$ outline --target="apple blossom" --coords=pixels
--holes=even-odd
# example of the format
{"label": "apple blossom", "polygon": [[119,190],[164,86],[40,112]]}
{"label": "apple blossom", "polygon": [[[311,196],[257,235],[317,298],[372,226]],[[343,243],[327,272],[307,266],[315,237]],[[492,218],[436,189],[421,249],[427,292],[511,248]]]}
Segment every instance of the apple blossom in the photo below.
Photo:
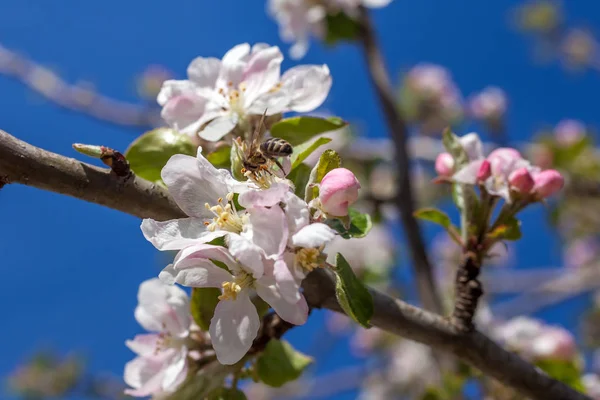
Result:
{"label": "apple blossom", "polygon": [[190,331],[191,319],[189,309],[189,301],[186,293],[178,287],[166,285],[155,277],[140,284],[138,295],[138,305],[135,311],[136,320],[147,330],[155,333],[138,335],[132,340],[126,342],[127,346],[139,356],[125,365],[124,381],[134,389],[127,389],[126,394],[140,397],[167,392],[173,392],[183,381],[187,377],[188,365],[187,357],[188,351],[186,341]]}
{"label": "apple blossom", "polygon": [[526,167],[522,167],[511,172],[509,176],[509,183],[512,189],[520,193],[528,194],[534,186],[534,181],[532,176],[529,171]]}
{"label": "apple blossom", "polygon": [[533,176],[535,184],[533,189],[535,194],[541,198],[546,198],[551,196],[561,190],[564,185],[564,179],[562,175],[558,171],[550,169],[550,170],[541,171]]}
{"label": "apple blossom", "polygon": [[[167,284],[178,283],[185,286],[198,287],[213,287],[222,289],[222,294],[216,307],[209,328],[212,344],[220,363],[230,365],[239,361],[248,351],[257,335],[260,325],[259,315],[251,300],[251,288],[275,310],[280,317],[289,322],[298,325],[305,324],[308,314],[308,307],[302,294],[298,293],[296,301],[290,302],[279,290],[274,279],[272,263],[241,263],[238,257],[234,258],[227,248],[201,243],[183,248],[177,255],[172,265],[167,266],[158,277]],[[246,241],[238,240],[229,244],[230,248],[240,246],[242,252],[251,248],[251,244]],[[213,261],[221,262],[226,266],[227,270],[215,265]]]}
{"label": "apple blossom", "polygon": [[471,99],[469,103],[471,114],[477,119],[490,121],[491,120],[498,120],[502,118],[506,112],[507,104],[506,95],[503,90],[497,87],[488,87],[473,97]]}
{"label": "apple blossom", "polygon": [[279,34],[283,41],[294,43],[290,49],[290,56],[294,59],[302,58],[308,51],[310,36],[315,36],[321,39],[325,37],[327,31],[326,18],[328,14],[336,14],[341,11],[351,18],[357,17],[359,7],[364,6],[370,8],[380,8],[389,4],[392,0],[273,0],[269,0],[267,7],[269,14],[275,19],[279,26]]}
{"label": "apple blossom", "polygon": [[453,175],[454,169],[454,159],[449,153],[443,152],[438,155],[435,161],[435,169],[439,176],[444,177],[449,177]]}
{"label": "apple blossom", "polygon": [[578,120],[566,119],[559,122],[554,129],[554,134],[557,142],[562,145],[568,146],[573,144],[577,142],[583,138],[586,132],[586,128],[584,124]]}
{"label": "apple blossom", "polygon": [[163,108],[162,115],[166,122],[180,131],[192,135],[199,134],[201,138],[210,141],[217,141],[229,133],[238,125],[246,132],[250,126],[251,117],[261,115],[266,111],[268,117],[289,111],[302,112],[312,111],[323,103],[331,86],[331,77],[327,65],[303,65],[292,68],[281,75],[280,68],[283,57],[278,47],[260,43],[251,47],[247,42],[234,47],[225,54],[222,59],[198,57],[192,61],[188,68],[188,80],[170,80],[165,82],[157,100]]}
{"label": "apple blossom", "polygon": [[348,207],[358,199],[358,192],[360,188],[360,183],[354,174],[349,170],[345,168],[337,168],[328,172],[323,178],[319,186],[319,198],[322,209],[325,213],[332,216],[341,217],[348,215]]}
{"label": "apple blossom", "polygon": [[531,353],[535,359],[555,359],[567,361],[572,361],[577,354],[577,350],[574,337],[569,331],[559,327],[546,327],[542,333],[536,338],[531,347]]}

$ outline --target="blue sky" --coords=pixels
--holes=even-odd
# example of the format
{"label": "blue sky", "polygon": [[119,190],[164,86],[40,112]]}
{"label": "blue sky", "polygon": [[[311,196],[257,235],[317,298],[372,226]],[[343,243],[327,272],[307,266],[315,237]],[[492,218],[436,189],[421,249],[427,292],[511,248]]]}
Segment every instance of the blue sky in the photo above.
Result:
{"label": "blue sky", "polygon": [[[0,376],[4,376],[29,354],[47,345],[62,352],[80,351],[87,355],[94,371],[108,371],[118,375],[131,356],[123,341],[141,331],[133,317],[138,283],[157,274],[160,265],[157,253],[139,232],[140,220],[107,208],[22,186],[10,185],[0,191],[1,226],[0,241],[0,303],[5,305],[0,333]],[[278,38],[276,24],[265,15],[264,2],[235,0],[150,2],[140,0],[91,2],[78,0],[5,0],[0,3],[0,45],[17,50],[57,72],[68,81],[88,80],[103,94],[124,100],[136,101],[134,77],[150,64],[164,64],[182,78],[190,60],[199,55],[218,57],[235,44],[246,42],[269,42],[287,48]],[[511,141],[526,140],[534,130],[569,116],[600,127],[597,99],[600,88],[600,73],[594,71],[568,75],[558,64],[535,65],[528,40],[510,28],[508,10],[519,1],[431,0],[412,1],[396,0],[388,8],[373,13],[390,70],[396,79],[401,71],[422,60],[447,66],[465,95],[493,83],[505,89],[511,100],[507,129]],[[73,142],[97,143],[123,150],[140,132],[135,129],[109,125],[55,106],[13,80],[0,76],[0,128],[34,145],[72,157],[81,157],[70,148]],[[314,43],[303,63],[328,63],[335,81],[324,107],[346,119],[359,122],[368,136],[384,136],[386,131],[358,49],[348,44],[330,50]],[[562,257],[557,239],[548,233],[542,206],[524,213],[524,239],[516,246],[520,267],[557,265]],[[593,2],[568,2],[568,19],[590,26],[600,26],[600,5]],[[303,338],[322,327],[320,314],[307,326],[294,330],[289,336],[300,348],[309,349],[311,344]],[[350,360],[342,343],[318,367],[325,371]],[[574,306],[543,313],[549,320],[574,326]],[[296,65],[290,60],[285,61],[284,68]]]}

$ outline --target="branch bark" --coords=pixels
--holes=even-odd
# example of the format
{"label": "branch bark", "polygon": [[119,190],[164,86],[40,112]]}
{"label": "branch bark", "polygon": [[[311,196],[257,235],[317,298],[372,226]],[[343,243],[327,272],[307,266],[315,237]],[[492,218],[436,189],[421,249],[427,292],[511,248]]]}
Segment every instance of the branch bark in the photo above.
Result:
{"label": "branch bark", "polygon": [[[165,190],[136,176],[123,184],[109,171],[31,146],[0,130],[0,179],[9,183],[19,183],[71,196],[119,210],[141,218],[164,220],[178,218],[185,216]],[[568,400],[589,399],[566,385],[551,378],[516,355],[503,349],[478,331],[462,333],[455,329],[448,320],[371,289],[376,311],[371,322],[375,326],[395,334],[453,354],[504,384],[512,387],[532,399],[547,400]],[[330,275],[325,270],[314,270],[303,283],[304,292],[310,306],[327,308],[339,312],[343,312],[335,297],[335,288]]]}
{"label": "branch bark", "polygon": [[442,314],[443,308],[435,283],[431,265],[428,259],[420,228],[413,214],[415,210],[413,193],[410,181],[410,159],[407,148],[408,134],[407,127],[397,107],[393,90],[377,40],[366,10],[361,8],[360,15],[361,41],[369,74],[382,108],[394,146],[397,166],[397,191],[395,199],[396,206],[399,210],[413,260],[421,301],[426,309]]}

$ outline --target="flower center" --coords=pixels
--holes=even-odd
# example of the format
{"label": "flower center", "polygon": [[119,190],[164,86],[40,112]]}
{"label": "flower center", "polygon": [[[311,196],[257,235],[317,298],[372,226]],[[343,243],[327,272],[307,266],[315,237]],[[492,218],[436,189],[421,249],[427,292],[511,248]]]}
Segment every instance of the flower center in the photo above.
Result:
{"label": "flower center", "polygon": [[260,168],[254,171],[247,170],[243,173],[245,177],[254,182],[258,186],[262,189],[269,189],[272,185],[278,181],[278,177],[277,177],[270,171],[269,167],[265,165],[265,168]]}
{"label": "flower center", "polygon": [[161,352],[169,348],[177,348],[183,345],[183,341],[178,338],[172,336],[170,332],[167,331],[166,325],[164,322],[162,325],[162,331],[158,335],[158,339],[156,343],[154,351],[154,356]]}
{"label": "flower center", "polygon": [[239,293],[244,289],[253,285],[254,279],[251,275],[243,271],[241,271],[235,276],[233,281],[225,282],[222,283],[223,293],[219,296],[219,300],[236,300]]}
{"label": "flower center", "polygon": [[296,262],[304,269],[310,272],[311,271],[322,266],[323,259],[322,254],[320,249],[316,248],[302,248],[296,251]]}
{"label": "flower center", "polygon": [[229,107],[231,111],[240,115],[243,116],[244,112],[244,94],[246,90],[246,83],[244,82],[239,83],[237,89],[233,89],[233,82],[229,81],[226,88],[219,88],[218,93],[226,99],[229,104]]}
{"label": "flower center", "polygon": [[238,214],[233,201],[233,193],[228,193],[226,198],[227,203],[224,202],[222,197],[218,199],[218,204],[212,207],[207,202],[204,206],[216,216],[212,219],[212,222],[205,222],[206,227],[210,231],[223,230],[238,233],[242,232],[243,228],[243,218]]}

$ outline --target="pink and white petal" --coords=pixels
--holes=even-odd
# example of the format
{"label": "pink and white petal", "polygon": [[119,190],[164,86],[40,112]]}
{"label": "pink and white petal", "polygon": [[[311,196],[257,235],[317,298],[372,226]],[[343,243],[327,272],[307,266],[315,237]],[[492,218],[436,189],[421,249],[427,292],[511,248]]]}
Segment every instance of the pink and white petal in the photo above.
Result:
{"label": "pink and white petal", "polygon": [[162,384],[162,389],[166,392],[174,392],[181,384],[186,379],[188,371],[187,356],[187,347],[182,347],[177,355],[175,355],[164,372]]}
{"label": "pink and white petal", "polygon": [[197,243],[208,234],[203,219],[195,218],[184,218],[161,222],[150,219],[144,219],[141,225],[141,229],[145,238],[159,250],[178,250],[190,245]]}
{"label": "pink and white petal", "polygon": [[484,157],[483,145],[479,137],[476,133],[469,133],[459,138],[459,142],[467,154],[470,161],[478,160]]}
{"label": "pink and white petal", "polygon": [[164,106],[161,112],[161,117],[171,126],[178,131],[190,135],[195,135],[202,124],[201,120],[205,112],[206,104],[207,100],[192,93],[185,93],[171,98]]}
{"label": "pink and white petal", "polygon": [[128,340],[125,342],[127,347],[134,352],[139,355],[144,356],[148,356],[153,355],[157,347],[160,338],[159,334],[153,333],[148,334],[144,334],[136,335],[133,340]]}
{"label": "pink and white petal", "polygon": [[259,247],[247,239],[239,235],[233,234],[229,234],[226,239],[226,240],[230,254],[237,259],[244,270],[252,274],[253,278],[258,278],[262,276],[264,272],[264,260],[263,262],[264,251]]}
{"label": "pink and white petal", "polygon": [[390,4],[392,0],[362,0],[362,5],[363,5],[368,8],[379,8],[384,7]]}
{"label": "pink and white petal", "polygon": [[244,96],[244,107],[246,108],[253,103],[255,99],[273,89],[280,79],[280,67],[283,60],[283,56],[277,46],[272,46],[258,51],[251,55],[245,68],[242,79],[246,86]]}
{"label": "pink and white petal", "polygon": [[484,160],[480,158],[479,160],[473,161],[468,164],[458,171],[451,177],[454,182],[473,185],[477,183],[477,175],[482,164]]}
{"label": "pink and white petal", "polygon": [[142,283],[138,291],[138,305],[135,311],[136,320],[148,331],[166,331],[178,337],[187,335],[191,321],[189,313],[189,299],[185,291],[175,286],[171,286],[166,284],[158,278],[153,278]]}
{"label": "pink and white petal", "polygon": [[333,229],[322,223],[314,223],[304,227],[292,236],[292,244],[297,247],[317,248],[321,246],[325,245],[335,238],[336,233]]}
{"label": "pink and white petal", "polygon": [[292,193],[286,194],[285,204],[285,211],[287,219],[289,231],[291,232],[295,232],[307,225],[310,221],[310,212],[307,204],[304,200]]}
{"label": "pink and white petal", "polygon": [[137,357],[125,365],[124,374],[124,382],[134,389],[125,389],[125,394],[137,397],[145,397],[161,392],[161,385],[164,374],[163,361],[153,358]]}
{"label": "pink and white petal", "polygon": [[[175,269],[180,269],[185,268],[182,263],[186,263],[188,264],[195,261],[201,264],[203,259],[210,262],[210,260],[214,260],[222,262],[228,267],[233,267],[236,263],[225,247],[212,245],[204,243],[199,243],[182,249],[176,256],[173,263]],[[221,231],[220,233],[224,236],[227,232]]]}
{"label": "pink and white petal", "polygon": [[278,90],[276,91],[266,93],[255,99],[246,109],[247,114],[252,115],[262,115],[266,110],[266,115],[269,116],[290,111],[291,94],[286,91]]}
{"label": "pink and white petal", "polygon": [[248,56],[250,52],[250,46],[247,42],[236,46],[231,49],[223,56],[222,61],[221,69],[216,86],[220,88],[237,87],[242,80],[243,73],[246,65]]}
{"label": "pink and white petal", "polygon": [[239,361],[248,351],[257,335],[260,325],[260,320],[255,307],[248,296],[247,292],[242,291],[238,295],[236,300],[222,300],[217,305],[209,329],[212,343],[215,350],[218,361],[222,364],[227,365],[232,365]]}
{"label": "pink and white petal", "polygon": [[168,80],[163,83],[161,89],[157,97],[157,101],[159,105],[163,106],[170,100],[175,97],[186,94],[193,94],[197,88],[193,83],[187,80]]}
{"label": "pink and white petal", "polygon": [[187,74],[190,80],[200,87],[207,87],[214,88],[221,69],[221,60],[211,57],[207,58],[201,57],[196,57],[190,64],[187,69]]}
{"label": "pink and white petal", "polygon": [[191,265],[191,263],[183,262],[181,269],[174,269],[172,264],[163,269],[159,275],[159,279],[167,284],[171,284],[178,283],[184,286],[193,287],[208,287],[221,288],[223,283],[232,280],[232,275],[223,269],[211,263],[205,262],[197,261],[199,265]]}
{"label": "pink and white petal", "polygon": [[268,258],[274,259],[284,252],[288,239],[288,229],[285,215],[282,209],[278,206],[268,208],[264,207],[253,207],[248,209],[248,223],[244,225],[244,231],[240,235],[247,239],[263,250],[264,254]]}
{"label": "pink and white petal", "polygon": [[284,259],[280,259],[275,262],[274,266],[273,275],[277,288],[279,292],[285,300],[293,304],[300,300],[301,295],[300,292],[300,282],[294,276],[288,265]]}
{"label": "pink and white petal", "polygon": [[283,183],[276,183],[266,190],[260,189],[247,191],[241,194],[238,199],[240,205],[245,208],[249,208],[254,206],[265,207],[271,207],[285,200],[286,194],[290,192],[290,185]]}
{"label": "pink and white petal", "polygon": [[309,47],[309,43],[308,34],[298,40],[291,46],[289,50],[289,54],[292,59],[296,60],[300,59],[305,56],[308,51]]}
{"label": "pink and white petal", "polygon": [[300,295],[301,299],[294,303],[289,302],[282,296],[275,284],[263,285],[259,279],[256,284],[256,288],[257,294],[271,306],[281,318],[295,325],[303,325],[306,321],[308,317],[308,306],[304,297],[301,293]]}
{"label": "pink and white petal", "polygon": [[239,118],[237,114],[233,113],[229,113],[229,114],[218,117],[214,119],[210,122],[199,132],[199,136],[203,139],[210,141],[217,141],[221,139],[233,130],[237,124]]}
{"label": "pink and white petal", "polygon": [[331,86],[332,80],[329,69],[326,65],[304,65],[292,68],[285,72],[281,79],[282,86],[281,91],[288,93],[291,97],[291,101],[289,107],[292,111],[299,112],[308,112],[313,110],[320,106],[328,96]]}

